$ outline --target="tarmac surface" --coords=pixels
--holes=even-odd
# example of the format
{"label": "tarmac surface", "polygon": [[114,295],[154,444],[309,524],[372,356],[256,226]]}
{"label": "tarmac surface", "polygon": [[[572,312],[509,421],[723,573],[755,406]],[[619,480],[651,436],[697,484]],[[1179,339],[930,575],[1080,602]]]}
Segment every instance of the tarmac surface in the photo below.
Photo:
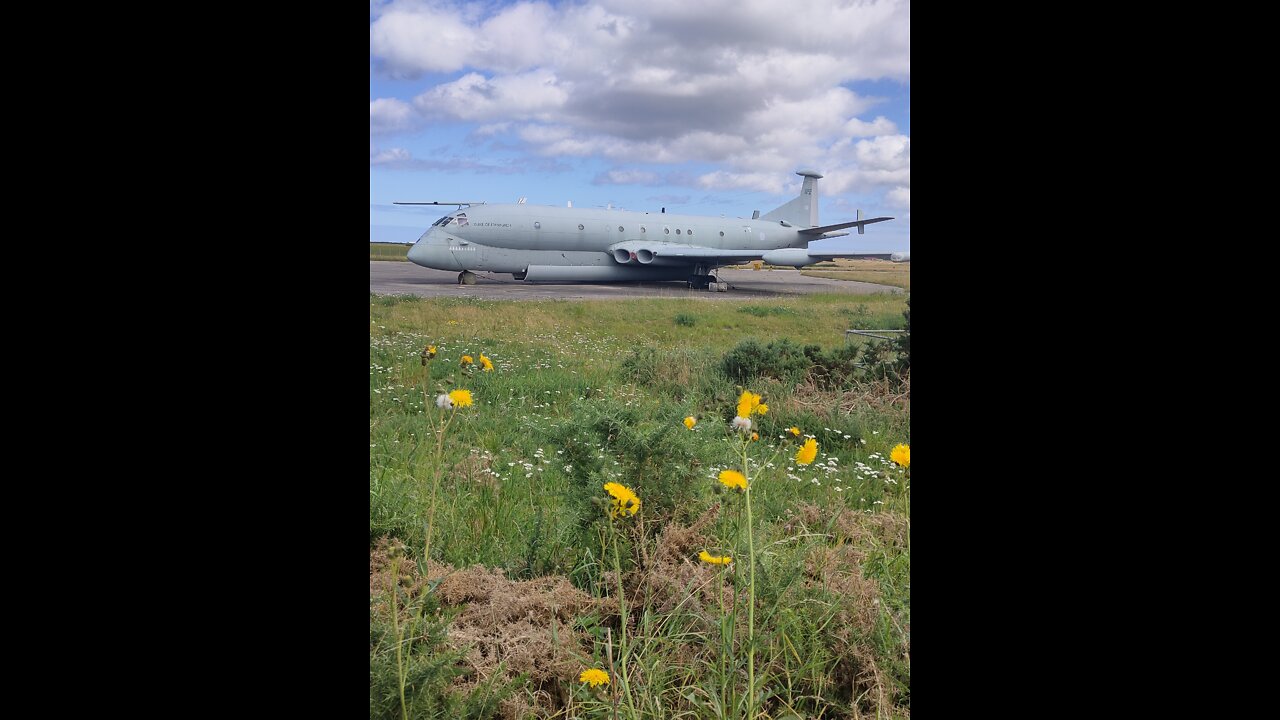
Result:
{"label": "tarmac surface", "polygon": [[791,297],[817,293],[845,293],[849,294],[902,293],[902,288],[861,282],[808,277],[793,269],[752,270],[722,269],[717,273],[721,280],[730,283],[731,289],[725,293],[689,289],[685,281],[597,284],[576,283],[566,284],[533,284],[514,280],[510,274],[477,273],[477,284],[468,286],[458,285],[458,271],[439,271],[400,261],[370,261],[370,292],[383,295],[408,294],[426,297],[457,296],[507,300],[538,299],[573,299],[592,300],[618,298],[690,298],[716,300],[735,300],[776,297]]}

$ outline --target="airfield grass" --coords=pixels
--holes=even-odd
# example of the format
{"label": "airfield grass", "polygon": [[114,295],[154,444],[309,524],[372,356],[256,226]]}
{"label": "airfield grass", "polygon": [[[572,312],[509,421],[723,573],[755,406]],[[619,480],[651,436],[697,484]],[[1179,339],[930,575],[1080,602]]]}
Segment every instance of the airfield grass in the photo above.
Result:
{"label": "airfield grass", "polygon": [[370,255],[369,260],[374,261],[408,261],[407,254],[411,244],[389,243],[382,243],[370,242]]}
{"label": "airfield grass", "polygon": [[850,280],[895,286],[910,291],[910,263],[894,263],[886,260],[868,259],[838,259],[832,262],[821,263],[802,269],[801,274],[814,277],[841,280]]}
{"label": "airfield grass", "polygon": [[[910,613],[909,472],[889,461],[890,450],[910,436],[909,381],[864,380],[832,386],[809,377],[752,379],[744,388],[763,396],[769,412],[752,417],[756,443],[729,429],[742,387],[721,368],[724,355],[746,338],[843,347],[847,327],[903,328],[903,295],[830,295],[743,305],[667,300],[499,302],[476,299],[370,295],[370,717],[476,717],[646,718],[819,717],[910,717]],[[610,517],[605,482],[633,489],[642,504],[635,516]],[[752,485],[749,497],[716,481],[722,469],[744,470],[744,454]],[[793,425],[819,443],[815,462],[804,466],[794,459],[802,441],[785,433]],[[468,389],[475,404],[451,410],[436,407],[437,394]],[[578,679],[589,667],[605,670],[612,682],[595,690]],[[734,561],[716,566],[698,559],[703,550]],[[430,344],[438,354],[424,364],[420,353]],[[480,370],[481,353],[493,362],[493,372]]]}

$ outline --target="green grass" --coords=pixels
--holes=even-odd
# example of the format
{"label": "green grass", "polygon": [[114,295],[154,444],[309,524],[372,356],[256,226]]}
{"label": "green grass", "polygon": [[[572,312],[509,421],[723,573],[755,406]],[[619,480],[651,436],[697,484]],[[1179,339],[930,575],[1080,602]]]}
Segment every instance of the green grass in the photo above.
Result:
{"label": "green grass", "polygon": [[370,242],[370,260],[387,261],[408,261],[407,254],[411,244],[388,243],[384,243]]}
{"label": "green grass", "polygon": [[[720,369],[723,356],[747,337],[838,347],[849,327],[902,328],[905,296],[831,294],[747,306],[667,300],[498,302],[466,298],[370,297],[370,546],[387,534],[403,542],[420,569],[432,502],[431,559],[446,579],[425,577],[396,606],[404,619],[391,624],[385,594],[371,589],[371,716],[400,717],[399,677],[415,678],[405,697],[410,708],[490,708],[499,695],[509,716],[611,717],[607,694],[576,683],[576,671],[606,666],[606,637],[612,641],[622,717],[742,717],[746,706],[746,529],[742,497],[715,481],[719,470],[742,467],[738,440],[727,428],[741,390]],[[826,389],[763,378],[747,388],[763,396],[769,412],[752,419],[761,441],[749,444],[756,578],[754,674],[762,694],[755,705],[770,717],[904,716],[909,714],[909,477],[886,461],[893,444],[910,442],[909,404],[888,386],[863,385]],[[497,602],[500,588],[491,581],[494,612],[537,605],[534,578],[560,578],[590,597],[591,607],[542,622],[491,623],[508,645],[467,663],[499,663],[479,670],[464,663],[433,663],[432,658],[478,646],[474,633],[446,651],[428,642],[397,641],[391,628],[449,626],[449,614],[486,600],[453,601],[446,588],[476,565],[503,570],[513,599]],[[459,387],[472,391],[474,406],[456,410],[438,457],[430,423],[450,413],[435,407],[436,395]],[[609,522],[602,484],[624,483],[644,502],[638,516]],[[626,664],[631,703],[621,696],[621,632],[611,536],[618,544],[627,602]],[[808,467],[793,462],[798,442],[781,437],[793,424],[818,439],[819,457]],[[722,569],[698,561],[699,549],[732,554],[740,561]],[[496,365],[492,374],[460,366],[459,357],[483,353]],[[476,684],[482,676],[509,683],[498,695]],[[428,343],[437,346],[437,358],[424,367],[419,354]],[[699,421],[691,432],[680,421],[691,414]]]}

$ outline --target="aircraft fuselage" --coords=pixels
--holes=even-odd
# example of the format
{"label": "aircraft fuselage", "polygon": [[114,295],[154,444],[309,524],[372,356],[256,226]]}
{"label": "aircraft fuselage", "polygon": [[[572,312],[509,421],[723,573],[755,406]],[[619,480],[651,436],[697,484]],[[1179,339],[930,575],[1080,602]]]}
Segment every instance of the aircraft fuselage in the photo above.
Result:
{"label": "aircraft fuselage", "polygon": [[[482,271],[523,275],[532,266],[613,268],[610,279],[685,279],[699,266],[707,267],[707,261],[661,258],[644,262],[634,256],[637,249],[681,245],[704,248],[765,251],[773,249],[806,246],[807,242],[794,228],[772,221],[627,211],[514,204],[510,205],[474,205],[448,215],[425,232],[409,252],[409,260],[433,269]],[[624,256],[609,249],[626,242],[628,253]],[[579,272],[583,279],[599,276],[599,272]]]}

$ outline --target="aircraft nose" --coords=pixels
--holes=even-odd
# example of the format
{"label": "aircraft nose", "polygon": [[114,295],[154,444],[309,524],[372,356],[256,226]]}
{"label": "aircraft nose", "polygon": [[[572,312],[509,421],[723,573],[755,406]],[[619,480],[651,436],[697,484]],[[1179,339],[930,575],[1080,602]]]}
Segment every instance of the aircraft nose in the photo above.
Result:
{"label": "aircraft nose", "polygon": [[428,242],[425,237],[420,239],[409,249],[407,257],[413,263],[426,267],[429,257],[429,251],[427,247]]}

